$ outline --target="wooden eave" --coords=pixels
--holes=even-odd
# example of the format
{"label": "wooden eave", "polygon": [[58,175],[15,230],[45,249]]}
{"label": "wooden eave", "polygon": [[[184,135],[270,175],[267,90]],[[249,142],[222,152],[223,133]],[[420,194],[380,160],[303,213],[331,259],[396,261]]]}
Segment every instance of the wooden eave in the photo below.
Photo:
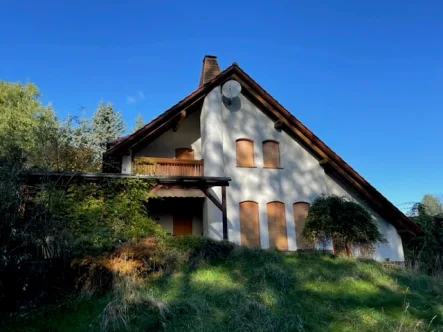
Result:
{"label": "wooden eave", "polygon": [[[153,120],[132,134],[119,141],[104,153],[107,155],[117,155],[146,144],[159,136],[166,131],[174,127],[180,120],[183,111],[186,111],[194,106],[197,109],[201,109],[205,97],[215,86],[219,85],[232,75],[238,66],[232,65],[225,70],[213,79],[200,87],[189,95]],[[188,117],[192,112],[187,112]]]}

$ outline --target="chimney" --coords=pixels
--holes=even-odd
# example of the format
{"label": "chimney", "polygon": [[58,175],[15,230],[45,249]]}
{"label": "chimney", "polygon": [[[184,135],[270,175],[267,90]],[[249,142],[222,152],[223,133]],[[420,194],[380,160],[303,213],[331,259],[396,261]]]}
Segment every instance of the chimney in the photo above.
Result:
{"label": "chimney", "polygon": [[200,78],[199,87],[211,80],[221,72],[217,61],[217,57],[216,56],[206,55],[203,59],[201,74]]}

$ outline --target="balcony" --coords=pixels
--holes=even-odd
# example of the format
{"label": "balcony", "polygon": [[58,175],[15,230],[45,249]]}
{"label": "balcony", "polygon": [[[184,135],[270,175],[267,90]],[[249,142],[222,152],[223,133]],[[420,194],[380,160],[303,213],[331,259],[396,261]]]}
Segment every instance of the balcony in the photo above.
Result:
{"label": "balcony", "polygon": [[138,157],[135,157],[132,164],[132,170],[133,174],[156,176],[160,177],[175,176],[203,176],[204,163],[203,160],[189,160],[169,158]]}

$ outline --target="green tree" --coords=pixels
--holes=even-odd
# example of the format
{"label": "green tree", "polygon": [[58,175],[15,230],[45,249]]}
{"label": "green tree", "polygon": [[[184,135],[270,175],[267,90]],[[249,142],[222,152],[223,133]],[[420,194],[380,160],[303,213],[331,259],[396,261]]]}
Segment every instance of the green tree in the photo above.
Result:
{"label": "green tree", "polygon": [[436,202],[432,199],[430,200],[424,198],[430,195],[425,195],[425,196],[421,203],[415,203],[410,213],[410,217],[423,231],[423,235],[411,237],[407,236],[403,237],[403,243],[406,261],[408,265],[431,275],[435,273],[437,274],[441,273],[441,267],[443,263],[443,231],[442,218],[436,215],[431,215],[429,207],[422,202]]}
{"label": "green tree", "polygon": [[360,246],[373,246],[375,243],[383,241],[383,237],[379,231],[376,223],[372,218],[368,211],[359,204],[348,200],[346,198],[333,195],[324,195],[317,198],[313,203],[310,208],[303,234],[307,239],[326,243],[331,240],[336,244],[344,245],[347,255],[351,255],[351,250],[353,245]]}
{"label": "green tree", "polygon": [[38,99],[40,96],[38,88],[33,84],[29,83],[25,84],[15,83],[0,81],[0,158],[7,158],[14,149],[14,156],[18,153],[22,153],[27,166],[37,166],[42,160],[39,156],[41,151],[47,150],[57,129],[58,122],[52,109],[50,106],[44,106]]}
{"label": "green tree", "polygon": [[84,114],[79,121],[78,118],[70,116],[63,122],[59,130],[57,146],[58,158],[57,169],[71,171],[100,171],[100,162],[96,157],[92,137],[91,127],[87,118]]}
{"label": "green tree", "polygon": [[121,136],[125,130],[125,125],[120,113],[115,111],[113,105],[109,103],[105,104],[101,100],[93,116],[91,126],[91,137],[96,160],[101,160],[103,152],[105,152],[107,143],[111,140]]}
{"label": "green tree", "polygon": [[423,206],[425,210],[426,214],[431,215],[429,216],[434,216],[438,215],[443,214],[443,203],[437,196],[429,194],[427,194],[423,196],[421,203]]}
{"label": "green tree", "polygon": [[141,114],[139,113],[136,119],[134,129],[133,127],[133,132],[137,131],[138,130],[144,126],[144,122]]}

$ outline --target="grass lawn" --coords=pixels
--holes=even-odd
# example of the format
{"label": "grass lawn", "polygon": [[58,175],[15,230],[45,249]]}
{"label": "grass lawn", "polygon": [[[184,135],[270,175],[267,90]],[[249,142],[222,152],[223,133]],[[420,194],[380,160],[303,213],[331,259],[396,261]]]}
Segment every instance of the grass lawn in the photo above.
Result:
{"label": "grass lawn", "polygon": [[200,260],[194,264],[186,264],[171,274],[163,274],[134,288],[129,285],[124,290],[126,299],[123,305],[116,305],[120,290],[101,296],[79,299],[68,299],[57,306],[50,306],[38,312],[19,317],[10,318],[0,327],[6,331],[100,331],[104,310],[109,318],[123,317],[107,327],[112,330],[154,331],[317,331],[443,331],[443,281],[398,268],[388,268],[372,261],[363,261],[318,254],[283,254],[273,251],[254,250],[236,247],[224,259]]}

